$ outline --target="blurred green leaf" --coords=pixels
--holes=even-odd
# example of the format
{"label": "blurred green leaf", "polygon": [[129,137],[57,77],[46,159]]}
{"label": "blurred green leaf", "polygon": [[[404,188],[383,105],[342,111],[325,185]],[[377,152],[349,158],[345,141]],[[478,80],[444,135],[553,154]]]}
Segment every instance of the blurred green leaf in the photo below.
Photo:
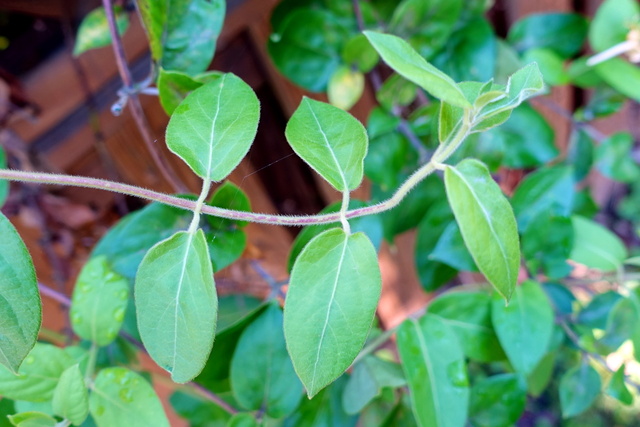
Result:
{"label": "blurred green leaf", "polygon": [[221,77],[223,73],[217,71],[213,71],[194,76],[178,71],[166,70],[160,67],[157,84],[160,102],[165,111],[168,115],[172,115],[175,110],[182,101],[194,90],[205,84],[215,80]]}
{"label": "blurred green leaf", "polygon": [[389,387],[396,388],[404,386],[406,382],[401,366],[398,364],[383,360],[374,356],[367,356],[355,365],[352,373],[345,387],[342,399],[344,411],[348,414],[355,414],[359,413],[374,399],[381,394],[384,387]]}
{"label": "blurred green leaf", "polygon": [[450,221],[443,230],[433,250],[429,256],[433,260],[445,264],[459,271],[468,271],[475,272],[479,271],[469,251],[465,245],[460,229],[456,221]]}
{"label": "blurred green leaf", "polygon": [[521,378],[515,374],[503,374],[489,377],[476,382],[471,389],[469,416],[471,424],[475,427],[509,427],[516,423],[524,411],[526,402],[526,389]]}
{"label": "blurred green leaf", "polygon": [[598,8],[589,29],[589,41],[593,49],[598,52],[603,51],[625,40],[629,29],[629,25],[633,19],[637,20],[640,13],[640,7],[635,0],[605,0]]}
{"label": "blurred green leaf", "polygon": [[632,405],[634,400],[634,396],[630,392],[625,383],[625,364],[622,364],[618,370],[613,374],[606,389],[606,393],[610,396],[616,399],[625,405]]}
{"label": "blurred green leaf", "polygon": [[588,23],[585,17],[574,13],[562,13],[552,12],[548,13],[530,14],[519,20],[511,27],[507,39],[518,51],[522,52],[534,48],[547,48],[552,50],[562,58],[571,58],[581,50],[587,35]]}
{"label": "blurred green leaf", "polygon": [[527,50],[523,56],[523,62],[526,63],[536,62],[537,63],[544,78],[545,83],[552,86],[560,86],[568,84],[570,80],[570,77],[564,68],[564,63],[563,58],[550,48],[536,48]]}
{"label": "blurred green leaf", "polygon": [[627,249],[619,238],[613,233],[604,227],[595,222],[579,216],[575,215],[571,217],[574,230],[574,244],[570,258],[571,259],[588,267],[600,270],[604,272],[617,270],[622,264],[627,257]]}
{"label": "blurred green leaf", "polygon": [[359,71],[354,71],[348,66],[341,66],[333,73],[329,81],[327,91],[329,102],[333,105],[344,110],[349,110],[358,102],[364,91],[365,82],[364,75]]}
{"label": "blurred green leaf", "polygon": [[542,211],[532,220],[522,234],[521,243],[523,256],[530,271],[535,274],[540,270],[550,279],[556,279],[563,278],[571,272],[572,268],[566,261],[570,256],[573,246],[573,229],[571,221],[568,217],[558,216]]}
{"label": "blurred green leaf", "polygon": [[576,319],[578,323],[594,329],[606,329],[607,321],[610,313],[618,302],[622,297],[618,292],[610,291],[596,294],[578,314]]}
{"label": "blurred green leaf", "polygon": [[359,71],[366,73],[372,70],[379,60],[379,56],[366,37],[362,34],[357,34],[347,41],[342,51],[342,58],[345,63],[352,66],[356,66]]}
{"label": "blurred green leaf", "polygon": [[560,400],[563,418],[567,418],[575,416],[587,410],[593,403],[598,395],[600,394],[601,382],[599,374],[586,361],[582,361],[579,365],[566,372],[562,377],[559,388]]}
{"label": "blurred green leaf", "polygon": [[[85,51],[110,45],[112,41],[104,8],[99,6],[84,17],[78,29],[73,52],[73,56],[78,56]],[[113,9],[119,34],[121,35],[125,33],[129,25],[129,17],[127,12],[122,7],[115,5]]]}
{"label": "blurred green leaf", "polygon": [[86,385],[78,364],[75,364],[65,370],[60,377],[54,392],[52,405],[56,414],[68,420],[75,425],[80,425],[87,417],[89,412],[88,403],[88,393]]}
{"label": "blurred green leaf", "polygon": [[595,165],[602,174],[617,181],[630,183],[640,180],[640,165],[633,159],[632,152],[634,145],[634,138],[630,133],[624,132],[620,132],[612,135],[600,143],[595,150]]}

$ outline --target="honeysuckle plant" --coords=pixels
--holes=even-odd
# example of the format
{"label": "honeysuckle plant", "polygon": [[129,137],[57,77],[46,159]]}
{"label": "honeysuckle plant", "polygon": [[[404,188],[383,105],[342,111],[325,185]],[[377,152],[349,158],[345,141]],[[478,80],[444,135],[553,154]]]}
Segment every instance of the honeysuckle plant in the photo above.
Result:
{"label": "honeysuckle plant", "polygon": [[[71,298],[56,297],[67,306],[76,342],[63,348],[37,339],[42,324],[39,286],[30,255],[11,222],[0,214],[0,409],[13,425],[161,426],[170,424],[146,374],[135,365],[135,350],[145,351],[180,387],[170,399],[173,408],[192,425],[267,426],[509,426],[523,415],[553,420],[628,420],[619,405],[631,405],[638,391],[636,370],[640,341],[640,297],[637,288],[639,262],[621,238],[593,219],[598,211],[584,180],[591,168],[631,188],[618,207],[618,216],[638,226],[640,167],[632,157],[634,140],[627,132],[603,137],[588,121],[619,110],[625,96],[636,99],[636,68],[624,83],[610,78],[634,67],[621,58],[607,59],[610,52],[634,52],[628,18],[638,15],[638,4],[630,0],[605,0],[591,24],[575,13],[534,14],[515,23],[505,41],[495,36],[485,16],[486,2],[421,0],[342,2],[283,2],[274,10],[269,50],[277,67],[296,83],[312,91],[327,91],[331,104],[304,97],[286,125],[285,136],[293,151],[343,197],[317,215],[285,216],[253,212],[246,194],[226,179],[248,152],[259,128],[260,103],[250,86],[234,74],[208,70],[224,14],[224,1],[140,0],[137,5],[149,38],[154,73],[142,84],[126,83],[115,108],[136,108],[137,93],[156,93],[169,118],[165,143],[202,180],[200,195],[174,195],[100,179],[7,169],[4,153],[0,151],[0,204],[7,196],[7,180],[89,187],[144,198],[154,203],[124,217],[101,238],[78,277]],[[274,290],[265,302],[250,296],[217,296],[214,274],[240,258],[247,240],[243,227],[249,222],[304,227],[291,249],[288,286],[282,303],[282,283],[271,281]],[[382,287],[377,252],[383,239],[392,244],[398,234],[416,227],[415,262],[425,292],[439,292],[429,305],[394,328],[381,329],[375,319]],[[568,151],[561,154],[555,146],[552,127],[527,101],[566,83],[595,89],[594,99],[576,112],[565,112],[573,127]],[[114,41],[116,55],[127,17],[107,1],[82,24],[75,53]],[[366,72],[370,74],[380,105],[371,112],[366,127],[346,111],[360,97]],[[495,181],[507,168],[529,171],[515,189]],[[373,185],[370,201],[350,197],[367,176]],[[599,57],[579,58],[587,34]],[[460,271],[478,272],[478,283],[454,282]],[[618,401],[612,410],[601,402],[605,395]],[[576,264],[590,270],[589,276],[576,275]]]}

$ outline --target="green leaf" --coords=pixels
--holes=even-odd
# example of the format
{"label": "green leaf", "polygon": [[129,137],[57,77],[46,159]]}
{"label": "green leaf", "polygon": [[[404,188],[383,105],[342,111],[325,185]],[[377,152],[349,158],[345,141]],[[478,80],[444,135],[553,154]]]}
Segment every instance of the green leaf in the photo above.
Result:
{"label": "green leaf", "polygon": [[640,69],[635,65],[628,62],[621,58],[614,58],[593,66],[599,77],[616,90],[622,94],[635,100],[640,102]]}
{"label": "green leaf", "polygon": [[516,423],[524,411],[526,402],[526,389],[521,378],[515,374],[503,374],[485,378],[475,383],[471,390],[469,416],[471,424],[475,427],[509,427]]}
{"label": "green leaf", "polygon": [[417,95],[417,87],[415,84],[399,75],[399,74],[394,73],[386,79],[380,88],[376,93],[376,97],[382,108],[388,111],[392,111],[398,107],[410,105],[415,99]]}
{"label": "green leaf", "polygon": [[129,296],[129,283],[127,279],[114,272],[110,267],[105,256],[99,256],[90,259],[83,268],[76,282],[73,294],[70,312],[71,322],[74,332],[80,337],[93,342],[99,346],[105,346],[111,343],[116,337],[122,325],[124,318]]}
{"label": "green leaf", "polygon": [[570,258],[574,261],[585,265],[590,268],[600,270],[604,272],[617,270],[622,264],[627,257],[627,249],[619,238],[609,230],[595,222],[579,216],[574,215],[572,218],[572,223],[574,231],[574,243]]}
{"label": "green leaf", "polygon": [[[93,49],[110,45],[112,42],[109,27],[104,8],[98,7],[85,16],[78,29],[73,54],[74,56],[78,56],[84,52]],[[121,7],[116,5],[113,8],[119,35],[124,34],[129,25],[129,17],[127,12]]]}
{"label": "green leaf", "polygon": [[520,229],[524,231],[541,215],[551,215],[567,217],[571,214],[575,192],[574,185],[573,168],[569,166],[552,166],[541,168],[525,177],[516,189],[512,199],[512,204]]}
{"label": "green leaf", "polygon": [[522,234],[522,253],[528,268],[534,274],[541,270],[550,279],[559,279],[569,274],[573,268],[566,261],[570,256],[573,246],[573,229],[570,218],[562,216],[556,216],[542,210],[538,216],[534,217]]}
{"label": "green leaf", "polygon": [[285,133],[287,140],[295,152],[310,166],[339,191],[354,190],[361,184],[363,176],[363,164],[368,145],[368,137],[364,126],[356,119],[348,113],[331,105],[304,97],[299,106],[290,119],[286,127]]}
{"label": "green leaf", "polygon": [[609,315],[620,299],[623,298],[618,292],[612,291],[605,292],[596,294],[589,302],[588,305],[579,312],[576,319],[578,323],[593,329],[606,329]]}
{"label": "green leaf", "polygon": [[603,175],[620,182],[632,183],[640,180],[640,165],[634,160],[632,152],[634,147],[634,138],[630,133],[624,132],[620,132],[612,135],[607,138],[599,144],[595,151],[595,162],[598,169]]}
{"label": "green leaf", "polygon": [[183,159],[196,174],[205,179],[220,181],[229,175],[247,153],[256,134],[258,125],[260,105],[255,93],[245,82],[230,72],[195,90],[176,108],[167,127],[166,138],[169,149]]}
{"label": "green leaf", "polygon": [[[0,180],[0,208],[2,207],[6,200],[8,196],[9,192],[9,182],[5,180]],[[4,149],[0,146],[0,169],[7,169],[8,167],[6,155]]]}
{"label": "green leaf", "polygon": [[563,418],[567,418],[575,416],[585,411],[592,405],[596,398],[600,394],[601,382],[600,377],[595,369],[588,364],[588,362],[582,361],[579,366],[573,368],[565,373],[562,377],[559,388],[560,400]]}
{"label": "green leaf", "polygon": [[517,372],[526,375],[532,372],[542,358],[546,354],[553,330],[554,320],[553,310],[547,297],[538,283],[531,281],[526,281],[521,286],[517,287],[511,302],[506,306],[498,295],[494,295],[492,309],[492,321],[499,340],[512,365]]}
{"label": "green leaf", "polygon": [[554,367],[557,353],[554,350],[546,354],[540,361],[531,373],[527,377],[527,382],[528,392],[535,397],[539,397],[545,390],[548,386],[554,373]]}
{"label": "green leaf", "polygon": [[543,77],[536,63],[530,63],[520,69],[510,76],[506,88],[507,96],[495,102],[488,105],[482,109],[479,118],[485,118],[517,107],[526,100],[540,93],[544,88],[544,84]]}
{"label": "green leaf", "polygon": [[553,129],[537,111],[527,104],[523,104],[512,112],[508,120],[501,126],[480,134],[480,140],[489,140],[504,147],[504,154],[503,165],[509,168],[520,169],[540,166],[556,157],[560,153],[554,143],[555,138]]}
{"label": "green leaf", "polygon": [[365,31],[364,33],[376,50],[387,64],[402,76],[415,83],[435,97],[452,105],[465,108],[471,106],[455,82],[448,76],[429,63],[423,58],[406,42],[395,36],[369,31]]}
{"label": "green leaf", "polygon": [[470,358],[483,362],[489,362],[499,360],[504,360],[505,356],[491,322],[491,298],[486,292],[451,292],[439,296],[429,304],[426,312],[439,316],[457,336],[465,355]]}
{"label": "green leaf", "polygon": [[[237,186],[230,181],[226,181],[216,189],[208,203],[211,206],[221,207],[227,209],[250,212],[251,210],[251,204],[247,195]],[[223,218],[219,218],[207,215],[206,218],[211,227],[215,229],[229,228],[234,226],[239,227],[245,227],[249,222],[232,220]]]}
{"label": "green leaf", "polygon": [[98,427],[126,426],[155,427],[170,426],[166,417],[160,401],[150,384],[141,376],[125,368],[114,367],[104,369],[99,372],[93,383],[93,389],[89,399],[90,411]]}
{"label": "green leaf", "polygon": [[463,240],[458,224],[454,221],[450,221],[441,234],[433,250],[429,256],[432,260],[443,263],[459,271],[479,271]]}
{"label": "green leaf", "polygon": [[54,427],[58,425],[56,420],[52,417],[44,413],[33,411],[28,411],[30,412],[25,412],[14,415],[9,415],[8,417],[11,424],[17,427]]}
{"label": "green leaf", "polygon": [[26,358],[16,375],[4,367],[0,367],[0,396],[16,400],[43,401],[51,399],[59,378],[66,369],[74,364],[74,360],[61,349],[51,345],[41,343],[37,343]]}
{"label": "green leaf", "polygon": [[284,421],[283,427],[355,427],[358,417],[349,415],[344,412],[342,404],[342,397],[345,387],[346,381],[346,377],[341,377],[330,386],[320,392],[311,400],[304,399],[296,412]]}
{"label": "green leaf", "polygon": [[362,233],[348,235],[341,229],[331,229],[315,237],[305,248],[295,262],[292,272],[284,310],[284,329],[287,347],[297,374],[305,386],[308,396],[312,397],[342,374],[351,364],[364,344],[374,316],[381,290],[381,280],[376,251],[368,238]]}
{"label": "green leaf", "polygon": [[173,380],[180,383],[188,382],[200,373],[204,367],[212,347],[215,333],[217,312],[217,297],[211,264],[204,234],[201,229],[195,233],[179,232],[151,248],[141,263],[136,277],[135,290],[135,297],[139,329],[142,340],[149,354],[159,366],[170,372]]}
{"label": "green leaf", "polygon": [[454,29],[463,9],[463,0],[403,0],[397,5],[389,24],[391,32],[402,37],[418,50],[420,55],[428,58],[445,45]]}
{"label": "green leaf", "polygon": [[333,105],[344,110],[349,110],[358,102],[364,91],[365,82],[364,75],[359,71],[355,71],[347,66],[341,66],[333,73],[329,81],[327,92],[329,102]]}
{"label": "green leaf", "polygon": [[340,55],[344,41],[349,37],[350,32],[336,19],[334,14],[326,10],[315,10],[304,8],[291,12],[281,25],[273,25],[274,31],[268,42],[268,50],[272,60],[279,70],[296,84],[312,92],[320,92],[325,90],[331,76],[341,63]]}
{"label": "green leaf", "polygon": [[0,338],[0,363],[13,372],[17,372],[23,360],[35,345],[40,328],[42,316],[41,303],[34,266],[28,251],[16,230],[8,219],[0,212],[0,278]]}
{"label": "green leaf", "polygon": [[471,20],[463,27],[456,30],[449,38],[445,47],[435,56],[431,60],[434,65],[456,81],[487,81],[493,77],[497,53],[497,40],[492,26],[484,17],[480,16]]}
{"label": "green leaf", "polygon": [[238,413],[231,418],[227,424],[227,427],[258,427],[258,422],[252,414],[244,413]]}
{"label": "green leaf", "polygon": [[191,427],[226,427],[228,422],[231,418],[231,414],[211,401],[205,399],[189,390],[178,390],[170,396],[169,401],[176,413],[181,417],[186,419]]}
{"label": "green leaf", "polygon": [[[298,405],[302,396],[302,386],[297,377],[288,355],[283,332],[283,317],[281,309],[276,303],[272,303],[266,309],[255,321],[244,330],[236,347],[231,363],[230,381],[233,392],[236,399],[241,406],[249,410],[262,410],[269,416],[273,418],[282,418],[292,413]],[[256,358],[257,353],[262,357]]]}
{"label": "green leaf", "polygon": [[606,393],[610,396],[616,399],[625,405],[632,405],[634,400],[634,396],[630,392],[625,383],[625,366],[623,363],[618,370],[613,374],[606,389]]}
{"label": "green leaf", "polygon": [[366,37],[362,34],[357,34],[347,41],[342,51],[342,58],[344,62],[352,66],[356,66],[359,71],[366,73],[372,70],[379,60],[379,56]]}
{"label": "green leaf", "polygon": [[574,172],[574,178],[576,182],[578,182],[586,178],[590,171],[593,163],[594,142],[587,133],[582,130],[577,130],[571,134],[567,156],[567,162],[573,166]]}
{"label": "green leaf", "polygon": [[373,399],[381,395],[383,387],[390,387],[395,388],[404,386],[406,383],[402,370],[399,364],[386,361],[374,356],[367,356],[360,362],[356,364],[345,388],[342,400],[344,409],[347,414],[355,414],[360,413]]}
{"label": "green leaf", "polygon": [[75,425],[81,425],[87,417],[89,412],[88,403],[88,394],[82,373],[80,372],[79,365],[75,364],[64,371],[60,377],[54,392],[52,406],[56,414],[68,420]]}
{"label": "green leaf", "polygon": [[640,314],[637,307],[631,299],[627,298],[621,298],[615,305],[608,315],[604,335],[599,338],[596,342],[597,349],[602,354],[607,354],[615,352],[624,342],[632,338],[639,330],[638,325],[640,321]]}
{"label": "green leaf", "polygon": [[544,78],[545,83],[552,86],[559,86],[568,84],[570,81],[570,75],[565,71],[563,58],[559,56],[556,52],[549,48],[536,48],[527,51],[523,57],[523,63],[537,63]]}
{"label": "green leaf", "polygon": [[226,10],[226,2],[222,0],[168,0],[164,1],[144,0],[138,0],[138,7],[149,39],[152,56],[155,62],[166,70],[178,70],[193,75],[199,74],[207,69],[214,55],[217,39],[221,30]]}
{"label": "green leaf", "polygon": [[465,425],[469,395],[469,388],[464,355],[456,336],[442,319],[432,314],[427,314],[419,319],[406,319],[397,331],[398,348],[411,394],[412,408],[419,425],[423,427],[461,427]]}
{"label": "green leaf", "polygon": [[[380,247],[383,236],[383,225],[379,216],[375,215],[367,215],[349,221],[353,233],[358,232],[362,232],[366,234],[373,244],[377,251]],[[290,272],[295,261],[305,247],[313,238],[327,230],[339,226],[339,223],[332,223],[328,224],[313,225],[303,228],[294,241],[290,251],[287,267]],[[341,202],[337,202],[326,207],[320,211],[320,214],[335,212],[339,211],[341,206]],[[350,199],[349,209],[361,208],[370,205],[356,199]]]}
{"label": "green leaf", "polygon": [[629,29],[629,24],[633,23],[633,20],[637,20],[640,13],[640,8],[635,0],[605,0],[599,7],[589,28],[589,41],[593,49],[598,52],[603,51],[625,40]]}
{"label": "green leaf", "polygon": [[588,23],[584,16],[574,13],[561,13],[554,12],[546,13],[530,14],[519,20],[511,27],[507,39],[520,53],[535,48],[543,48],[550,49],[563,58],[568,59],[579,53],[584,43],[587,33]]}
{"label": "green leaf", "polygon": [[445,170],[445,184],[447,195],[466,245],[479,269],[504,298],[508,302],[516,284],[520,262],[519,242],[516,222],[510,205],[495,182],[491,177],[485,165],[473,159],[466,159],[455,167],[447,166]]}
{"label": "green leaf", "polygon": [[213,71],[198,75],[193,77],[185,73],[177,71],[170,71],[160,68],[157,81],[160,102],[163,108],[168,115],[172,115],[175,110],[178,106],[190,93],[204,84],[216,80],[221,77],[224,73]]}

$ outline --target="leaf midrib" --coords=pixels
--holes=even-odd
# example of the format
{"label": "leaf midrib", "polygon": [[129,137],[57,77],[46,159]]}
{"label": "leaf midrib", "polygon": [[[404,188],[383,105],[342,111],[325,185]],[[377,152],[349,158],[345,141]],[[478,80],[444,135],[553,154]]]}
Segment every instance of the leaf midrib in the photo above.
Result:
{"label": "leaf midrib", "polygon": [[182,260],[182,268],[176,291],[175,307],[173,320],[174,324],[174,331],[172,355],[173,355],[172,372],[176,370],[176,361],[178,354],[178,347],[177,343],[178,331],[178,315],[180,304],[180,298],[182,287],[186,273],[187,261],[194,234],[188,233],[188,238],[185,247],[185,251],[184,256]]}
{"label": "leaf midrib", "polygon": [[430,357],[427,357],[428,351],[426,343],[419,324],[416,320],[412,320],[412,323],[416,331],[419,342],[421,349],[421,355],[427,369],[429,377],[429,381],[431,388],[433,399],[433,406],[436,419],[438,425],[440,425],[440,408],[439,397],[437,391],[438,390]]}

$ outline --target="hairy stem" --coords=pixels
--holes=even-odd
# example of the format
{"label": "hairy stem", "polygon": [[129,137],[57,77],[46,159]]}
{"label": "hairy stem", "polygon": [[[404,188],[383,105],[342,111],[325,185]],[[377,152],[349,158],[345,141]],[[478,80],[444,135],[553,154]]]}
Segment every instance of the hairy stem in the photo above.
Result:
{"label": "hairy stem", "polygon": [[206,198],[209,193],[211,186],[211,180],[207,177],[203,182],[202,190],[200,195],[196,203],[195,208],[193,211],[193,218],[189,227],[188,232],[194,235],[198,228],[200,221],[200,215]]}

